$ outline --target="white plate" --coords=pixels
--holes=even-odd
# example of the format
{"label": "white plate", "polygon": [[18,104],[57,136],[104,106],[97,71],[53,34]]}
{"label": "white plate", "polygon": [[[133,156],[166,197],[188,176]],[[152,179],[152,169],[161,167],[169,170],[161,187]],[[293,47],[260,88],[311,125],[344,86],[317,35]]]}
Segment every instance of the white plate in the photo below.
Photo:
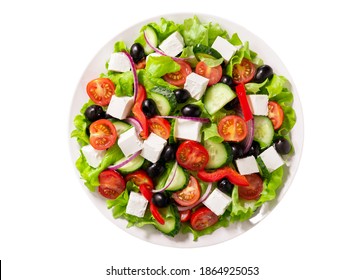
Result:
{"label": "white plate", "polygon": [[[80,182],[87,195],[106,218],[126,232],[143,240],[156,244],[174,247],[199,247],[217,244],[231,239],[242,234],[254,226],[270,213],[281,200],[291,184],[299,164],[302,151],[303,141],[303,116],[300,101],[295,86],[291,77],[283,63],[270,47],[266,43],[243,27],[233,22],[212,15],[200,14],[196,14],[201,22],[215,22],[220,24],[222,28],[227,30],[230,35],[237,32],[242,41],[248,41],[252,50],[258,53],[259,57],[263,59],[265,63],[271,65],[274,70],[277,74],[285,76],[291,83],[294,100],[293,108],[295,109],[297,117],[297,122],[291,133],[293,144],[295,148],[295,154],[288,163],[289,167],[288,173],[283,186],[279,191],[275,200],[265,203],[260,210],[251,220],[241,223],[236,223],[232,224],[227,228],[221,228],[210,235],[200,237],[197,241],[193,241],[193,234],[180,234],[173,238],[165,236],[159,232],[152,226],[140,228],[134,227],[126,228],[127,221],[123,219],[113,219],[111,210],[107,209],[105,202],[97,193],[91,193],[84,185],[82,179]],[[74,116],[78,114],[81,107],[88,99],[85,89],[88,82],[106,71],[105,64],[113,51],[114,43],[119,40],[123,40],[129,47],[138,35],[141,27],[150,22],[159,22],[161,17],[180,23],[187,18],[193,17],[195,14],[182,13],[180,14],[168,14],[148,19],[133,26],[128,28],[109,41],[97,54],[87,67],[82,76],[75,92],[70,111],[69,128],[69,134],[74,129],[73,122]],[[79,147],[74,137],[70,143],[71,155],[74,163],[80,155]]]}

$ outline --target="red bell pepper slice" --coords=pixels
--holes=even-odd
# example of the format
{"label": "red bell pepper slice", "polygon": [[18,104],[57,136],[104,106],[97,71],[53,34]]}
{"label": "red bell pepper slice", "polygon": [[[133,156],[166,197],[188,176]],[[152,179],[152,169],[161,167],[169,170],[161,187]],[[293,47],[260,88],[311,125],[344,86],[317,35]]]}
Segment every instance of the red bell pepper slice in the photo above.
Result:
{"label": "red bell pepper slice", "polygon": [[253,117],[247,98],[245,87],[243,83],[242,83],[237,86],[236,85],[236,90],[237,96],[239,100],[244,117],[244,118],[246,122],[252,119]]}
{"label": "red bell pepper slice", "polygon": [[148,125],[146,116],[142,110],[142,103],[146,98],[146,92],[143,86],[142,85],[138,85],[138,89],[137,96],[136,100],[132,109],[132,111],[135,117],[140,123],[142,127],[142,132],[141,130],[140,136],[144,139],[148,138],[149,132]]}
{"label": "red bell pepper slice", "polygon": [[152,196],[153,195],[149,185],[147,184],[141,184],[140,186],[139,184],[139,189],[141,193],[145,198],[146,200],[147,198],[148,202],[151,202]]}
{"label": "red bell pepper slice", "polygon": [[235,185],[242,186],[248,186],[249,184],[245,176],[240,174],[230,167],[222,167],[212,172],[208,172],[204,170],[198,171],[197,175],[200,179],[206,182],[216,182],[224,178],[226,178],[232,183]]}
{"label": "red bell pepper slice", "polygon": [[165,222],[163,218],[159,212],[158,211],[158,207],[153,204],[154,203],[150,202],[150,210],[154,218],[155,218],[157,222],[163,225],[165,224]]}
{"label": "red bell pepper slice", "polygon": [[148,200],[151,213],[157,222],[163,225],[165,224],[165,222],[158,210],[158,207],[152,203],[152,197],[153,195],[149,185],[147,184],[141,184],[139,187],[139,189],[142,195]]}

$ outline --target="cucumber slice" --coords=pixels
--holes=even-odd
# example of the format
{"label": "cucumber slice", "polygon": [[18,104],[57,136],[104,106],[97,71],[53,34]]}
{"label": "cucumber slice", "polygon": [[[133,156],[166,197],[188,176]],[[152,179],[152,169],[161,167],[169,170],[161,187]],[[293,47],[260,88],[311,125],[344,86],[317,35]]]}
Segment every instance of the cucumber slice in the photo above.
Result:
{"label": "cucumber slice", "polygon": [[201,44],[196,44],[198,45],[194,46],[193,50],[197,58],[200,54],[207,54],[213,57],[218,59],[222,57],[222,55],[216,50],[208,46]]}
{"label": "cucumber slice", "polygon": [[[155,31],[152,27],[148,26],[144,29],[146,37],[148,38],[148,42],[154,47],[157,47],[158,45],[158,39],[157,35]],[[154,51],[146,42],[144,36],[144,34],[142,34],[138,41],[143,46],[145,54],[147,55],[154,52]]]}
{"label": "cucumber slice", "polygon": [[[142,166],[144,162],[144,158],[140,156],[138,156],[125,165],[117,169],[123,174],[130,173],[137,170],[138,169]],[[118,164],[125,160],[125,158],[122,158],[122,159],[115,163],[116,166]]]}
{"label": "cucumber slice", "polygon": [[270,146],[272,143],[274,135],[274,129],[271,121],[268,117],[262,116],[254,116],[254,141],[256,141],[261,145],[259,146],[263,149]]}
{"label": "cucumber slice", "polygon": [[204,146],[206,149],[209,155],[209,160],[206,166],[207,169],[215,169],[221,167],[226,164],[230,162],[232,159],[232,152],[230,146],[226,143],[218,143],[211,141],[208,140],[204,142]]}
{"label": "cucumber slice", "polygon": [[162,115],[168,115],[176,108],[177,104],[177,102],[174,93],[170,90],[166,88],[158,86],[155,87],[150,90],[150,98],[154,100],[157,106],[158,112]]}
{"label": "cucumber slice", "polygon": [[121,134],[130,128],[131,128],[131,125],[130,125],[126,123],[121,121],[115,120],[116,121],[112,121],[112,122],[116,129],[117,133],[117,135],[120,135]]}
{"label": "cucumber slice", "polygon": [[180,217],[176,206],[172,204],[164,208],[159,208],[159,212],[162,216],[165,222],[164,225],[160,224],[156,221],[154,225],[156,229],[169,236],[175,236],[179,231],[181,226]]}
{"label": "cucumber slice", "polygon": [[[175,191],[179,190],[183,188],[187,185],[188,181],[188,177],[183,168],[178,165],[176,161],[174,164],[168,164],[166,174],[168,175],[162,177],[161,179],[157,184],[155,188],[158,190],[159,189],[163,188],[166,184],[170,184],[168,188],[165,190],[171,191]],[[175,172],[175,175],[172,181],[172,178]]]}
{"label": "cucumber slice", "polygon": [[207,111],[211,116],[222,108],[229,102],[235,98],[236,96],[235,92],[227,85],[222,83],[218,83],[208,88],[204,96],[204,101],[205,107]]}

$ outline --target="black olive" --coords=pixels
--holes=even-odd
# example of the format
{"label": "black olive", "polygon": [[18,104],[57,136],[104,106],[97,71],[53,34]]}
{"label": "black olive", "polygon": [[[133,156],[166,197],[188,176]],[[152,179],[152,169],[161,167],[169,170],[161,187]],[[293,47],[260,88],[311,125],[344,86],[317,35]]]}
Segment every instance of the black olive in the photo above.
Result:
{"label": "black olive", "polygon": [[149,177],[154,178],[155,178],[161,175],[165,170],[165,166],[159,162],[155,162],[157,163],[154,163],[148,167],[146,168],[146,172]]}
{"label": "black olive", "polygon": [[230,144],[233,156],[233,158],[234,160],[240,158],[244,157],[243,156],[243,148],[241,144],[237,143],[232,143]]}
{"label": "black olive", "polygon": [[130,50],[130,54],[132,57],[135,63],[137,63],[142,60],[145,56],[145,54],[144,49],[142,45],[138,43],[134,43],[131,47]]}
{"label": "black olive", "polygon": [[176,99],[177,102],[180,103],[185,103],[191,96],[188,90],[184,89],[178,89],[174,90],[174,91]]}
{"label": "black olive", "polygon": [[291,145],[289,141],[287,139],[283,138],[280,138],[274,142],[274,146],[276,150],[278,153],[283,155],[288,154],[291,150]]}
{"label": "black olive", "polygon": [[97,105],[92,105],[88,107],[85,112],[85,116],[89,121],[93,122],[100,119],[105,118],[105,112],[101,106]]}
{"label": "black olive", "polygon": [[146,98],[142,103],[142,110],[143,112],[147,118],[150,118],[156,115],[157,113],[157,108],[156,104],[154,100]]}
{"label": "black olive", "polygon": [[235,86],[234,85],[232,77],[228,75],[223,75],[220,80],[220,82],[225,84],[231,87]]}
{"label": "black olive", "polygon": [[239,103],[239,99],[237,97],[235,98],[226,104],[224,107],[226,110],[232,110],[236,108],[236,107]]}
{"label": "black olive", "polygon": [[183,116],[192,117],[198,117],[200,116],[202,112],[201,108],[197,105],[193,104],[187,104],[189,105],[185,105],[181,110],[181,112]]}
{"label": "black olive", "polygon": [[225,193],[230,195],[231,194],[234,187],[234,183],[233,185],[228,179],[224,178],[218,182],[217,186],[219,190]]}
{"label": "black olive", "polygon": [[170,144],[169,144],[165,146],[161,154],[160,159],[161,160],[165,162],[169,162],[175,160],[176,156],[176,145]]}
{"label": "black olive", "polygon": [[246,156],[252,156],[257,157],[260,153],[261,152],[260,145],[258,142],[254,141],[253,141],[252,145],[248,151],[243,155]]}
{"label": "black olive", "polygon": [[164,193],[159,192],[154,194],[153,193],[152,199],[152,203],[158,207],[162,207],[161,208],[165,207],[169,205],[170,201],[169,197]]}
{"label": "black olive", "polygon": [[263,65],[259,67],[256,70],[255,76],[253,80],[254,83],[260,83],[264,82],[267,78],[270,79],[273,75],[273,69],[268,65]]}

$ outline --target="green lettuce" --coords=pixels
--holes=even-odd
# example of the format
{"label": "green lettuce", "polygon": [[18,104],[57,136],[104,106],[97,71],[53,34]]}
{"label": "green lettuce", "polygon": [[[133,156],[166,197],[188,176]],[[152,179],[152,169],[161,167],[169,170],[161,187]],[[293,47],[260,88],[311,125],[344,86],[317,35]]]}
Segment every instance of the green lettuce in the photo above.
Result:
{"label": "green lettuce", "polygon": [[151,77],[156,78],[162,77],[163,76],[168,73],[171,73],[179,71],[181,67],[178,63],[174,61],[171,57],[167,56],[150,56],[147,61],[145,70],[149,73]]}

